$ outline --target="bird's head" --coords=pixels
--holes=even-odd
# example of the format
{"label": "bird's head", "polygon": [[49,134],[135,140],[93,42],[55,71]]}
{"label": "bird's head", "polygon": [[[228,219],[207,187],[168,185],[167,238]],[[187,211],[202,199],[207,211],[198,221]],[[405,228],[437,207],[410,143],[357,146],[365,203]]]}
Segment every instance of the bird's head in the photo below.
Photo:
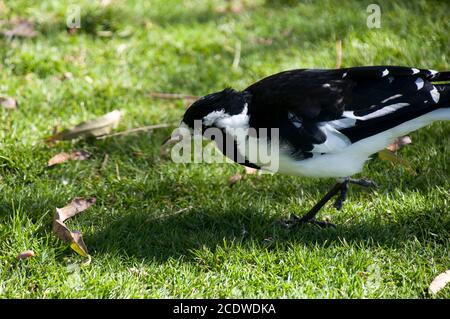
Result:
{"label": "bird's head", "polygon": [[201,125],[203,129],[210,127],[221,127],[222,122],[228,118],[241,114],[248,106],[250,95],[245,92],[239,92],[229,88],[228,88],[218,92],[206,95],[195,102],[187,109],[181,122],[191,129],[194,129],[195,120]]}
{"label": "bird's head", "polygon": [[[247,112],[251,97],[248,92],[241,92],[227,88],[219,92],[209,94],[197,100],[188,108],[183,116],[180,126],[180,128],[189,129],[192,135],[195,129],[201,129],[202,132],[208,128],[215,127],[222,129],[228,127],[232,128],[248,126],[248,116]],[[164,144],[179,141],[182,137],[175,134]]]}

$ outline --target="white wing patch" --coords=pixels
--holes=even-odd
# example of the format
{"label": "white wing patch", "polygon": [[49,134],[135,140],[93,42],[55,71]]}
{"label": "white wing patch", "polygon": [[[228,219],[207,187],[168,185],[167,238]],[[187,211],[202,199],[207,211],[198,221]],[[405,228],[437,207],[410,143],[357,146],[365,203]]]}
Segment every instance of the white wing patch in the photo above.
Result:
{"label": "white wing patch", "polygon": [[433,70],[428,70],[431,74],[432,77],[434,77],[438,72],[439,71]]}
{"label": "white wing patch", "polygon": [[395,99],[402,96],[402,94],[397,94],[395,95],[390,97],[385,99],[386,100],[381,101],[381,103],[384,103],[390,100]]}
{"label": "white wing patch", "polygon": [[[356,123],[356,119],[349,117],[348,117],[344,114],[348,112],[344,112],[343,117],[337,120],[326,122],[328,124],[337,130],[346,128],[351,127],[353,127]],[[323,124],[325,123],[321,123],[319,124]]]}
{"label": "white wing patch", "polygon": [[394,112],[403,107],[411,105],[408,103],[398,103],[394,104],[388,105],[372,113],[368,114],[364,116],[355,116],[353,112],[344,112],[344,116],[352,118],[359,120],[366,120],[374,118],[383,116]]}
{"label": "white wing patch", "polygon": [[[318,123],[319,125],[323,125],[327,124],[334,129],[339,130],[355,126],[357,120],[368,120],[374,118],[383,116],[391,113],[403,107],[410,105],[409,103],[397,103],[395,104],[388,105],[378,110],[364,116],[356,116],[353,111],[344,111],[342,117],[339,119],[331,121]],[[399,96],[394,96],[388,99],[397,98]]]}
{"label": "white wing patch", "polygon": [[440,94],[436,88],[436,87],[433,86],[433,88],[430,92],[432,98],[435,103],[438,103],[440,98]]}
{"label": "white wing patch", "polygon": [[424,80],[421,78],[417,78],[417,81],[416,79],[415,83],[417,87],[417,90],[420,90],[424,85]]}

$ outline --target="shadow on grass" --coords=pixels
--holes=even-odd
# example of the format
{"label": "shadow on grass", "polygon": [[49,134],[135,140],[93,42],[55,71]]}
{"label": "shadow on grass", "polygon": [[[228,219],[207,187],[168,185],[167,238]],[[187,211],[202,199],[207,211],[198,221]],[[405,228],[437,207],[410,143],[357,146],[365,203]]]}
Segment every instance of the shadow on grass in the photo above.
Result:
{"label": "shadow on grass", "polygon": [[[325,248],[336,245],[342,246],[355,244],[359,246],[372,247],[382,246],[401,247],[406,241],[431,239],[437,241],[445,236],[445,230],[450,226],[449,222],[441,224],[436,217],[437,211],[421,211],[412,213],[422,217],[415,219],[405,219],[395,222],[377,220],[338,225],[337,229],[321,229],[313,225],[304,225],[289,229],[281,228],[278,217],[270,217],[250,210],[243,212],[227,209],[219,212],[204,210],[200,208],[175,216],[169,216],[156,219],[137,212],[129,214],[111,223],[104,230],[86,237],[86,240],[93,249],[93,254],[121,254],[147,260],[154,260],[162,262],[168,259],[182,257],[189,260],[195,257],[192,251],[204,247],[213,251],[227,242],[236,244],[243,248],[264,250],[273,248],[284,250],[290,249],[290,244],[300,244],[310,246],[320,245]],[[430,235],[439,236],[438,240]]]}
{"label": "shadow on grass", "polygon": [[[270,187],[261,186],[255,176],[253,187],[250,182],[243,181],[239,188],[229,188],[225,183],[221,186],[226,188],[218,192],[217,204],[212,205],[218,209],[201,207],[203,195],[199,193],[192,194],[191,208],[184,210],[170,210],[159,215],[147,209],[130,209],[122,216],[110,223],[106,223],[101,231],[86,236],[86,240],[92,248],[94,254],[111,253],[123,254],[141,259],[164,261],[170,258],[196,258],[192,251],[205,246],[213,251],[227,242],[234,242],[245,248],[257,247],[265,249],[277,246],[288,250],[291,243],[300,243],[304,245],[320,245],[324,246],[353,244],[372,246],[400,246],[413,239],[438,241],[446,236],[450,227],[450,216],[438,208],[422,209],[401,214],[392,215],[382,210],[378,216],[367,219],[359,217],[355,220],[338,224],[337,229],[321,229],[313,225],[305,225],[285,230],[280,224],[280,215],[269,213],[258,208],[249,208],[237,209],[219,204],[236,202],[239,192],[244,191],[255,194],[254,200],[268,203],[272,207],[276,205],[288,205],[288,199],[297,196],[296,192],[292,193],[292,185],[274,183],[282,188],[275,191]],[[158,181],[158,190],[166,194],[172,203],[177,196],[186,197],[183,192],[177,193],[177,188],[189,188],[188,185],[180,185],[173,179],[169,178]],[[306,183],[298,186],[307,194],[324,194],[331,186],[331,181],[319,180],[314,183]],[[109,145],[107,149],[111,152],[115,145],[119,145],[123,155],[128,153],[127,149],[139,141],[132,142],[133,137],[128,137]],[[424,193],[432,192],[436,185],[417,183],[412,187]],[[158,147],[166,131],[155,134],[154,147]],[[150,202],[159,199],[160,195],[152,195],[152,190],[148,190],[147,197],[143,200]],[[352,187],[350,197],[367,191],[358,187]],[[208,176],[201,183],[211,187],[218,187],[214,180],[209,186]],[[124,192],[135,193],[136,189],[130,185],[124,187]],[[399,187],[394,184],[382,190],[390,192]],[[333,214],[337,216],[339,212],[334,210]]]}

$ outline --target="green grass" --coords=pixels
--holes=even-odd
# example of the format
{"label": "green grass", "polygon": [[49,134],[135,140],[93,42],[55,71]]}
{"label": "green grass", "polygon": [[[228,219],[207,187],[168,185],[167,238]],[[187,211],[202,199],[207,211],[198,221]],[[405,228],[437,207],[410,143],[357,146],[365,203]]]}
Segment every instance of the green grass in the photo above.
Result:
{"label": "green grass", "polygon": [[[379,1],[382,11],[382,29],[367,29],[366,22],[368,1],[289,1],[283,6],[281,1],[248,0],[239,14],[216,12],[222,1],[117,1],[104,9],[92,1],[80,1],[82,29],[72,36],[66,32],[65,13],[69,1],[3,1],[0,20],[25,18],[35,22],[38,36],[31,39],[0,39],[0,94],[16,97],[20,105],[17,110],[0,109],[0,298],[63,298],[67,297],[112,298],[208,297],[335,298],[428,298],[427,287],[433,278],[450,267],[450,217],[449,210],[450,168],[450,123],[438,123],[411,135],[413,144],[399,151],[419,173],[414,177],[403,168],[373,159],[361,174],[378,182],[380,188],[374,193],[353,186],[343,211],[337,212],[330,205],[320,214],[340,226],[336,229],[321,230],[313,226],[287,230],[278,227],[277,220],[309,209],[334,181],[276,175],[248,176],[232,188],[228,187],[227,178],[243,169],[235,164],[211,165],[175,164],[159,155],[159,146],[170,129],[97,141],[62,142],[51,148],[42,142],[56,126],[68,127],[115,109],[126,111],[118,130],[159,123],[177,121],[184,112],[183,101],[150,99],[147,93],[156,91],[202,95],[230,86],[241,89],[260,78],[288,68],[333,68],[335,64],[335,41],[340,38],[343,43],[343,66],[390,64],[449,70],[449,3],[444,1]],[[93,258],[90,267],[79,267],[84,260],[51,233],[53,211],[78,196],[97,196],[97,204],[68,222],[70,228],[80,230]],[[47,160],[59,151],[83,148],[93,153],[92,159],[81,162],[70,162],[50,170],[45,168]],[[242,49],[239,67],[232,69],[235,47],[240,40]],[[16,260],[17,253],[31,248],[37,256],[26,260]],[[64,71],[73,73],[73,80],[60,80]],[[435,297],[450,298],[448,286]],[[105,154],[110,155],[106,166],[101,169]],[[110,37],[101,37],[102,31],[110,31]],[[133,267],[141,270],[139,274],[128,271]],[[270,46],[261,39],[273,39]]]}

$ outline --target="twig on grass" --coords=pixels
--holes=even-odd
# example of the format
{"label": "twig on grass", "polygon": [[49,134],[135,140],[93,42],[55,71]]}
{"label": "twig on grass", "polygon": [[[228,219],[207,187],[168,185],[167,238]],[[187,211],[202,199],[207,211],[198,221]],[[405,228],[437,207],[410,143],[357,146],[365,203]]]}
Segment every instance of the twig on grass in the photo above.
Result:
{"label": "twig on grass", "polygon": [[120,136],[127,135],[139,132],[151,131],[152,130],[162,128],[173,127],[179,125],[176,123],[160,123],[162,124],[157,124],[148,126],[140,127],[120,132],[110,134],[97,137],[97,140],[100,140],[116,136]]}
{"label": "twig on grass", "polygon": [[146,220],[149,221],[153,221],[169,217],[174,217],[172,216],[178,215],[182,213],[192,209],[193,208],[192,206],[188,206],[188,207],[181,209],[171,214],[165,215],[166,214],[161,214],[155,217]]}
{"label": "twig on grass", "polygon": [[186,94],[172,93],[152,92],[148,94],[148,96],[153,98],[168,99],[179,99],[192,100],[196,100],[200,97],[198,96]]}
{"label": "twig on grass", "polygon": [[336,43],[336,69],[337,69],[341,68],[342,62],[342,54],[343,56],[342,47],[342,42],[341,40],[337,40]]}

